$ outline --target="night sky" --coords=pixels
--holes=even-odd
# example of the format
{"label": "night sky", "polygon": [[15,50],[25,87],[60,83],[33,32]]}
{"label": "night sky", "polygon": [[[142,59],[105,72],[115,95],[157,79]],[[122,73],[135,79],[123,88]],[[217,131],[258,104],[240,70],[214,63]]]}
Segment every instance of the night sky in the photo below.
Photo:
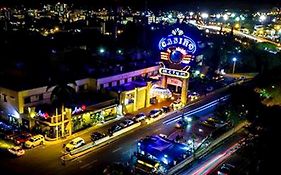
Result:
{"label": "night sky", "polygon": [[[147,7],[151,9],[177,9],[181,10],[196,9],[232,8],[260,9],[266,7],[281,6],[281,0],[147,0]],[[60,2],[74,3],[76,5],[90,5],[94,7],[108,6],[112,6],[112,5],[117,3],[123,6],[129,5],[130,6],[137,9],[143,9],[145,6],[145,0],[0,0],[0,4],[9,5],[17,5],[21,4],[32,5],[38,5],[45,2],[51,3]]]}

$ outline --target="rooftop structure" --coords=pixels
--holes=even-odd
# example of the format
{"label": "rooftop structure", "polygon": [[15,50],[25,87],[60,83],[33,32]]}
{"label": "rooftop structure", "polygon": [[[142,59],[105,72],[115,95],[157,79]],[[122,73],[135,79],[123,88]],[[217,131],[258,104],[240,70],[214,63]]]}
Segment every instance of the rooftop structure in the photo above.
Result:
{"label": "rooftop structure", "polygon": [[150,136],[143,139],[138,143],[139,149],[140,152],[151,156],[155,159],[167,165],[172,163],[175,161],[181,160],[184,157],[189,155],[190,154],[188,151],[188,146],[180,143],[177,143],[166,138],[161,137],[156,135],[152,136]]}

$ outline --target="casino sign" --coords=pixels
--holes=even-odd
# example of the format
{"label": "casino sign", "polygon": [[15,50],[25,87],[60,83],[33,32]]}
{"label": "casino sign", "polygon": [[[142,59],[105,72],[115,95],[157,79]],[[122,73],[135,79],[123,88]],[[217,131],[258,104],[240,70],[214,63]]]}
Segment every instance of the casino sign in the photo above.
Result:
{"label": "casino sign", "polygon": [[174,77],[183,78],[189,78],[189,73],[188,71],[190,67],[189,64],[190,62],[193,58],[197,48],[195,42],[189,37],[185,35],[183,31],[178,28],[177,28],[173,30],[172,29],[172,34],[171,34],[166,37],[164,37],[160,40],[158,45],[161,52],[161,60],[163,64],[161,64],[162,66],[159,71],[160,71],[160,74]]}

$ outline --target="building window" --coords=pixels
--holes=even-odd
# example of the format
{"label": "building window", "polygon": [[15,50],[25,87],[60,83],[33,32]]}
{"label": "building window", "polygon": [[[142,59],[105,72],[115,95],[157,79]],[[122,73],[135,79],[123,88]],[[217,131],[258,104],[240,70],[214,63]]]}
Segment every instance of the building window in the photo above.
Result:
{"label": "building window", "polygon": [[43,100],[43,94],[38,95],[39,97],[39,101]]}
{"label": "building window", "polygon": [[11,96],[10,97],[11,101],[15,101],[15,97]]}
{"label": "building window", "polygon": [[30,97],[25,97],[24,100],[24,104],[31,103],[31,101]]}
{"label": "building window", "polygon": [[79,93],[80,92],[84,92],[83,91],[87,90],[87,85],[85,83],[84,85],[80,85],[78,88]]}
{"label": "building window", "polygon": [[112,83],[112,87],[115,87],[117,84],[117,82],[115,81],[113,82]]}
{"label": "building window", "polygon": [[120,85],[124,84],[125,82],[125,80],[123,79],[121,80],[120,81]]}
{"label": "building window", "polygon": [[100,89],[103,89],[104,88],[104,84],[100,84]]}
{"label": "building window", "polygon": [[41,95],[34,95],[30,97],[30,101],[32,102],[36,102],[39,101],[39,96]]}
{"label": "building window", "polygon": [[134,103],[135,98],[134,93],[128,93],[130,94],[126,94],[125,101],[125,105],[131,104]]}
{"label": "building window", "polygon": [[127,82],[131,82],[132,81],[132,77],[131,77],[127,79]]}

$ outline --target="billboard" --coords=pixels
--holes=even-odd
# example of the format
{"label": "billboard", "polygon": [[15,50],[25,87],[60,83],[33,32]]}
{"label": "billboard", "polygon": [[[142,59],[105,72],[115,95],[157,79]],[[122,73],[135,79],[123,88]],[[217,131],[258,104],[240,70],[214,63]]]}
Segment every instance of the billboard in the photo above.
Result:
{"label": "billboard", "polygon": [[185,78],[185,79],[189,78],[189,75],[190,63],[193,59],[197,48],[196,43],[189,37],[185,35],[183,31],[178,28],[177,28],[173,30],[172,30],[171,34],[166,37],[163,37],[159,42],[158,46],[160,51],[161,65],[162,66],[159,70],[160,74],[179,78]]}

